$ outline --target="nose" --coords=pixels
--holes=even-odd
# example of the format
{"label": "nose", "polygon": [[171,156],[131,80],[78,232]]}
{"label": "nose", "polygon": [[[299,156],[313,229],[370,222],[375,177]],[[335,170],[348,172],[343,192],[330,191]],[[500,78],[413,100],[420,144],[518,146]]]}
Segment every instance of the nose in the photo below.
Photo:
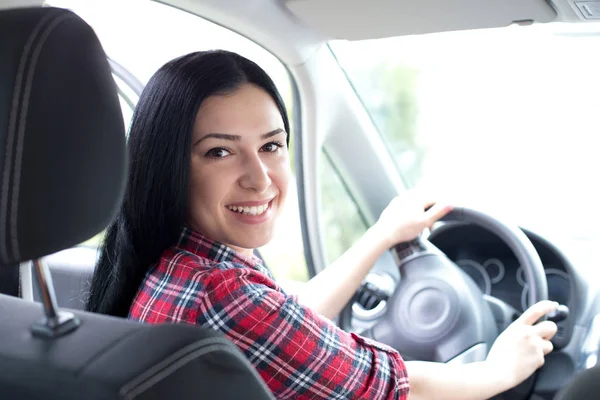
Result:
{"label": "nose", "polygon": [[271,184],[271,179],[269,176],[269,171],[267,166],[261,159],[259,154],[254,154],[246,158],[244,165],[244,172],[239,182],[242,188],[253,190],[260,193],[266,191]]}

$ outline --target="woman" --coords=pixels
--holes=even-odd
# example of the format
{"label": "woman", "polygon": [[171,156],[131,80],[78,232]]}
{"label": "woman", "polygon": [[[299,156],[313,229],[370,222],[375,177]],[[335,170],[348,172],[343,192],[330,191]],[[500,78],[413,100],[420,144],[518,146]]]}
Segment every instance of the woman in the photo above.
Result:
{"label": "woman", "polygon": [[429,203],[412,194],[393,200],[376,223],[345,255],[306,284],[306,296],[287,296],[274,281],[270,273],[254,255],[252,250],[267,243],[286,197],[290,173],[288,147],[289,125],[284,104],[270,78],[254,63],[234,53],[215,51],[189,54],[169,62],[154,75],[143,92],[134,114],[129,137],[130,170],[126,194],[118,218],[109,228],[93,280],[88,310],[151,323],[177,322],[201,325],[220,331],[241,348],[278,398],[408,398],[410,376],[410,398],[435,398],[486,399],[521,382],[543,364],[544,356],[552,350],[550,339],[557,330],[553,322],[533,323],[557,306],[550,302],[539,303],[527,311],[499,337],[485,362],[458,366],[421,362],[405,362],[395,350],[339,329],[329,320],[345,305],[377,258],[395,243],[411,240],[450,209],[439,205],[424,212]]}

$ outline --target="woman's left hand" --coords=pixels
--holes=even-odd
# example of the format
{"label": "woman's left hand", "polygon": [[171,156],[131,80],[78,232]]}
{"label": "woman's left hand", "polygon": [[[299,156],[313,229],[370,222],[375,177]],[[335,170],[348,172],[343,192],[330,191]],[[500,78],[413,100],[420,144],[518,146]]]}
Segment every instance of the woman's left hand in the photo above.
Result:
{"label": "woman's left hand", "polygon": [[430,228],[438,220],[447,214],[452,210],[452,206],[437,203],[430,198],[426,198],[423,193],[416,190],[410,190],[394,198],[382,213],[379,219],[375,224],[372,229],[376,231],[379,238],[385,242],[388,248],[400,243],[412,240],[419,236],[425,228]]}
{"label": "woman's left hand", "polygon": [[489,352],[485,363],[491,367],[490,376],[497,377],[506,384],[506,389],[516,386],[526,379],[545,363],[545,356],[553,350],[553,346],[551,340],[557,332],[557,325],[551,321],[536,322],[544,316],[558,307],[558,303],[546,300],[535,304],[528,309],[504,331],[499,335]]}

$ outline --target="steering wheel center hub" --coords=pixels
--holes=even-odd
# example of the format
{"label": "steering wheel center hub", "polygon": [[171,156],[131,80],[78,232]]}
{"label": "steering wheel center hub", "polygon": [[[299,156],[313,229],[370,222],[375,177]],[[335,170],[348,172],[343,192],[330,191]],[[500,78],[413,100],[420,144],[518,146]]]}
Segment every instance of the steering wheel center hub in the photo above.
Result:
{"label": "steering wheel center hub", "polygon": [[450,332],[456,323],[460,310],[459,298],[455,290],[448,284],[438,279],[430,278],[430,279],[415,281],[403,291],[398,312],[402,324],[402,328],[413,340],[421,342],[429,342],[437,340]]}
{"label": "steering wheel center hub", "polygon": [[413,296],[409,305],[409,317],[418,325],[423,329],[433,329],[442,324],[447,320],[450,313],[450,299],[444,292],[434,288],[424,288]]}

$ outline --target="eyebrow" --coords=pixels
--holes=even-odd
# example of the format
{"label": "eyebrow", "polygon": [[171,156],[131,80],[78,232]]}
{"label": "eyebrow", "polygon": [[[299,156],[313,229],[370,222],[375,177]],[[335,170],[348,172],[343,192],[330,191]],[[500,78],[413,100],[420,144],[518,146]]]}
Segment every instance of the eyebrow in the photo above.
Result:
{"label": "eyebrow", "polygon": [[[226,140],[233,141],[239,141],[243,138],[239,135],[228,134],[220,133],[210,133],[205,135],[194,143],[193,147],[198,144],[202,141],[206,139],[211,138]],[[285,132],[282,128],[278,128],[262,135],[261,136],[261,140],[263,140],[274,136],[280,133],[284,133]]]}

